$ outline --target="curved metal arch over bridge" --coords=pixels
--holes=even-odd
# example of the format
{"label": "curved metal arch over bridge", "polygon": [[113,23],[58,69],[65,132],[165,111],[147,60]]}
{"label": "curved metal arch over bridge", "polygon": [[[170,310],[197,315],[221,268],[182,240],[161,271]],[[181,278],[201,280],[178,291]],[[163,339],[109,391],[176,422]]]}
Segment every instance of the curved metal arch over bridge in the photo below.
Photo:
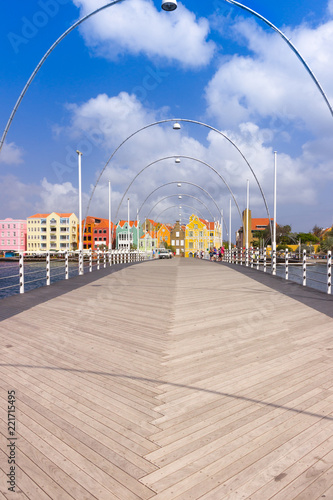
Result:
{"label": "curved metal arch over bridge", "polygon": [[168,198],[183,196],[191,198],[196,200],[203,204],[206,209],[209,213],[213,220],[214,218],[214,217],[212,213],[205,203],[199,198],[192,195],[182,193],[178,193],[180,194],[170,195],[166,196],[161,199],[151,208],[146,217],[147,218],[149,218],[150,213],[155,209],[157,205],[166,199],[170,199]]}
{"label": "curved metal arch over bridge", "polygon": [[243,223],[240,209],[236,199],[231,189],[228,184],[225,180],[223,176],[213,167],[208,163],[193,157],[182,155],[171,155],[173,156],[164,157],[154,161],[144,167],[141,171],[137,173],[128,186],[121,199],[116,212],[115,216],[115,220],[117,219],[120,207],[128,191],[134,182],[142,172],[153,165],[165,160],[181,158],[196,161],[206,166],[216,173],[228,189],[233,199],[238,211],[240,218]]}
{"label": "curved metal arch over bridge", "polygon": [[[182,207],[186,207],[192,210],[191,214],[195,213],[192,211],[194,211],[200,214],[202,218],[205,218],[203,213],[201,211],[194,207],[189,205],[185,204],[182,203]],[[169,207],[168,207],[158,214],[158,216],[156,216],[157,219],[165,212],[170,209],[179,207],[179,205],[173,205]]]}
{"label": "curved metal arch over bridge", "polygon": [[[36,75],[46,60],[52,52],[62,40],[78,26],[88,19],[101,11],[126,0],[114,0],[100,7],[78,20],[72,25],[55,41],[44,55],[34,70],[24,87],[14,107],[8,120],[0,141],[0,154],[11,124],[19,106],[24,96]],[[244,5],[234,0],[223,0],[232,5],[238,7],[248,12],[263,21],[271,28],[280,35],[297,57],[305,68],[318,89],[330,111],[332,118],[333,116],[333,109],[321,85],[305,60],[297,49],[281,30],[280,30],[272,23],[255,11]]]}
{"label": "curved metal arch over bridge", "polygon": [[[205,123],[199,121],[187,119],[177,118],[179,119],[172,118],[174,119],[166,119],[154,122],[143,127],[134,132],[125,139],[113,152],[107,161],[100,173],[93,188],[87,207],[86,216],[87,217],[89,210],[91,201],[94,195],[97,186],[105,170],[114,156],[125,143],[140,132],[154,126],[166,123],[172,123],[183,122],[190,123],[198,125],[203,126],[217,133],[223,137],[237,150],[244,160],[252,173],[255,179],[258,186],[263,199],[266,210],[267,215],[269,220],[271,219],[266,199],[264,193],[257,177],[253,169],[245,156],[238,147],[228,136],[217,129]],[[240,210],[236,201],[233,194],[231,194],[237,207],[241,219],[242,219]],[[126,193],[125,193],[122,199],[123,202],[123,199]],[[222,181],[226,184],[225,180]],[[227,189],[231,192],[230,188]],[[182,157],[178,155],[177,157]]]}
{"label": "curved metal arch over bridge", "polygon": [[139,214],[143,206],[150,196],[160,189],[168,185],[177,184],[186,184],[194,186],[206,193],[212,200],[216,207],[218,211],[219,215],[222,219],[226,229],[227,229],[227,227],[224,220],[223,214],[223,210],[217,205],[216,201],[207,190],[196,184],[188,181],[173,181],[164,184],[158,187],[151,192],[146,198],[143,202],[138,210],[138,214]]}

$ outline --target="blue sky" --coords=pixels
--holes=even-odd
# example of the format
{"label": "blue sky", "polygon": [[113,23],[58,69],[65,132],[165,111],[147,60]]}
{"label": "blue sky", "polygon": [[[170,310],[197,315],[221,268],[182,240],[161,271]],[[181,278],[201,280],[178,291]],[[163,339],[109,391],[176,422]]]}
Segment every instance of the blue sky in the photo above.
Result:
{"label": "blue sky", "polygon": [[[110,155],[121,142],[138,129],[160,120],[180,118],[203,122],[221,131],[234,142],[253,168],[272,212],[274,151],[278,150],[278,223],[291,224],[294,231],[309,231],[316,224],[326,228],[333,224],[332,190],[333,186],[333,117],[313,81],[282,38],[264,23],[245,11],[222,0],[178,2],[178,9],[171,13],[161,12],[159,0],[126,0],[97,14],[70,33],[55,49],[42,67],[25,95],[13,121],[0,157],[0,217],[26,217],[37,212],[78,211],[77,149],[82,150],[83,202],[85,215],[93,188]],[[219,134],[199,125],[183,123],[180,131],[172,131],[172,124],[165,123],[140,132],[122,146],[105,169],[90,201],[89,215],[108,217],[108,179],[112,182],[112,209],[114,217],[127,217],[127,205],[119,203],[127,187],[138,172],[154,161],[175,155],[190,156],[205,162],[219,172],[231,189],[241,210],[246,206],[246,180],[250,180],[251,208],[253,217],[266,217],[265,207],[258,187],[247,165],[237,150]],[[104,0],[45,0],[26,2],[13,0],[2,6],[1,27],[0,104],[0,127],[3,131],[15,102],[36,65],[55,40],[78,19],[108,2]],[[259,13],[284,32],[306,60],[320,82],[329,100],[333,104],[333,1],[314,2],[309,0],[270,2],[259,0],[244,0],[244,5]],[[199,162],[185,159],[178,165],[170,158],[157,163],[140,174],[128,192],[132,217],[150,192],[166,183],[188,181],[200,185],[211,195],[227,217],[230,192],[213,170]],[[148,214],[153,218],[169,206],[177,205],[177,184],[167,184],[151,196],[140,213],[141,220]],[[193,186],[183,184],[182,193],[198,197],[218,216],[217,209],[207,195]],[[174,207],[164,212],[163,221],[176,221],[179,210]],[[188,197],[185,203],[205,214],[204,205]],[[233,233],[241,224],[234,204],[232,211]],[[175,196],[163,201],[149,214],[151,208],[160,199],[170,195]]]}

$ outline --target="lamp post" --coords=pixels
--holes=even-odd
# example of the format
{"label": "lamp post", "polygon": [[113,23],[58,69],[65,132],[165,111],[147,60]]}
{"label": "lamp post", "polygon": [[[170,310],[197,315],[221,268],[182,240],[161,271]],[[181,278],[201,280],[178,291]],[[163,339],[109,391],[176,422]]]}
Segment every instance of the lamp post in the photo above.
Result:
{"label": "lamp post", "polygon": [[128,197],[128,204],[127,202],[128,208],[128,221],[127,234],[128,248],[128,252],[130,252],[130,200]]}
{"label": "lamp post", "polygon": [[82,256],[83,248],[82,225],[82,190],[81,169],[81,160],[82,154],[81,152],[77,150],[76,152],[78,155],[78,168],[79,200],[79,275],[83,275],[83,254]]}
{"label": "lamp post", "polygon": [[111,181],[109,181],[109,243],[108,247],[111,252],[112,249],[112,226],[111,209]]}
{"label": "lamp post", "polygon": [[272,260],[272,274],[276,276],[276,257],[277,259],[276,250],[276,222],[277,200],[277,153],[275,150],[274,155],[274,201],[273,222],[273,234],[272,249],[273,253]]}
{"label": "lamp post", "polygon": [[246,247],[245,245],[246,253],[246,257],[245,255],[246,262],[246,266],[248,266],[249,262],[249,257],[248,253],[249,249],[249,180],[247,180],[247,200],[246,219]]}

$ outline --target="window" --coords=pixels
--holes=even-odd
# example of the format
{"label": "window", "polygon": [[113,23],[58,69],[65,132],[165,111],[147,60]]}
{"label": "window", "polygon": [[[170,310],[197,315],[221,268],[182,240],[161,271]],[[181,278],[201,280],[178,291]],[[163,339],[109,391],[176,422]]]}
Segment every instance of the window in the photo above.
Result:
{"label": "window", "polygon": [[213,238],[214,237],[214,233],[212,232],[210,232],[210,238]]}
{"label": "window", "polygon": [[24,225],[22,223],[21,225],[21,229],[24,229]]}
{"label": "window", "polygon": [[13,237],[16,237],[16,231],[13,232]]}
{"label": "window", "polygon": [[176,246],[179,246],[179,240],[176,240]]}
{"label": "window", "polygon": [[198,229],[198,224],[194,224],[194,229]]}
{"label": "window", "polygon": [[189,248],[192,249],[193,249],[193,242],[189,242]]}
{"label": "window", "polygon": [[175,244],[175,240],[172,240],[171,243],[172,246],[176,245]]}
{"label": "window", "polygon": [[5,244],[4,240],[1,240],[1,244],[4,245]]}
{"label": "window", "polygon": [[181,246],[184,246],[184,240],[181,240]]}
{"label": "window", "polygon": [[22,233],[21,231],[21,237],[25,236],[24,235],[23,231]]}
{"label": "window", "polygon": [[[189,231],[189,238],[193,238],[193,231]],[[192,248],[193,248],[193,247],[192,246]]]}
{"label": "window", "polygon": [[176,232],[176,236],[178,239],[179,235],[179,231]]}
{"label": "window", "polygon": [[16,224],[13,224],[13,228],[16,229]]}
{"label": "window", "polygon": [[13,245],[16,245],[16,239],[13,240]]}
{"label": "window", "polygon": [[10,229],[10,224],[8,224],[7,227],[7,229]]}
{"label": "window", "polygon": [[10,240],[7,240],[7,245],[10,245]]}
{"label": "window", "polygon": [[10,237],[11,233],[10,235],[10,231],[7,232],[7,237]]}
{"label": "window", "polygon": [[199,231],[199,237],[201,237],[202,239],[203,235],[203,231]]}
{"label": "window", "polygon": [[24,245],[24,241],[25,240],[21,239],[21,246]]}
{"label": "window", "polygon": [[2,231],[1,236],[4,237],[4,231]]}

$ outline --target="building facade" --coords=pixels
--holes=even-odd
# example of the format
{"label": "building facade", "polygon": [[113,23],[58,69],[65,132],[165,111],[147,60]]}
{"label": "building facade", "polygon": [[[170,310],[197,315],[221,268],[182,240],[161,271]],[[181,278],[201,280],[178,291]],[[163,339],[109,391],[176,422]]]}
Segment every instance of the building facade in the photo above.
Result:
{"label": "building facade", "polygon": [[171,245],[175,250],[176,257],[177,256],[184,257],[185,255],[185,226],[180,225],[180,221],[176,221],[175,225],[171,231],[170,235]]}
{"label": "building facade", "polygon": [[116,248],[119,250],[127,250],[133,247],[138,248],[138,244],[140,239],[143,234],[142,228],[138,225],[137,221],[128,221],[122,220],[117,223],[116,229]]}
{"label": "building facade", "polygon": [[10,251],[15,252],[22,252],[26,251],[27,239],[27,221],[22,219],[17,219],[7,218],[0,221],[0,252],[6,252]]}
{"label": "building facade", "polygon": [[166,242],[167,245],[170,245],[170,231],[169,226],[163,224],[162,223],[157,232],[157,244],[158,248],[160,247],[164,247]]}
{"label": "building facade", "polygon": [[[83,241],[83,250],[90,250],[94,251],[101,247],[109,248],[109,220],[107,219],[88,216],[87,219],[82,221]],[[113,248],[115,248],[116,237],[115,230],[115,225],[111,222],[111,237]],[[78,225],[77,241],[79,242],[79,227]]]}
{"label": "building facade", "polygon": [[78,246],[77,241],[77,231],[78,219],[74,213],[59,213],[53,212],[49,214],[36,214],[27,218],[27,251],[33,253],[38,252],[61,251],[72,251],[76,250]]}
{"label": "building facade", "polygon": [[194,257],[197,252],[203,251],[205,254],[209,249],[209,234],[207,226],[206,221],[193,214],[189,217],[189,222],[186,226],[185,233],[185,257]]}

